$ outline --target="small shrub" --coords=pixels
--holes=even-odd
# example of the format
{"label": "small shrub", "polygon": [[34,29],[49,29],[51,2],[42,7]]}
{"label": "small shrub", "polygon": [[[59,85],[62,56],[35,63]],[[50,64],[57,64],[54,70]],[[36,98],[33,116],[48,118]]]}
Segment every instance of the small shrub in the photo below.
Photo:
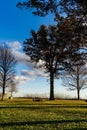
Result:
{"label": "small shrub", "polygon": [[9,99],[13,99],[12,95],[11,97],[10,95]]}

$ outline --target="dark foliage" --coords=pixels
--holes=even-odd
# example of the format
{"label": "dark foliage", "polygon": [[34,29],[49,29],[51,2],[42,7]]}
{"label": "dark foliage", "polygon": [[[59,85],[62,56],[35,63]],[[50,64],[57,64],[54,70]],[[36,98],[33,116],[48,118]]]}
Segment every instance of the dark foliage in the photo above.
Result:
{"label": "dark foliage", "polygon": [[30,56],[31,60],[32,61],[37,63],[41,60],[43,64],[40,64],[39,68],[40,67],[44,67],[45,71],[49,73],[50,77],[50,87],[51,85],[50,94],[50,99],[54,99],[54,78],[58,75],[65,69],[70,69],[73,64],[77,65],[78,62],[74,62],[72,61],[79,59],[83,59],[83,55],[86,54],[87,50],[86,47],[87,49],[87,1],[85,0],[28,0],[24,2],[19,2],[17,5],[17,7],[21,9],[23,8],[32,9],[32,13],[35,15],[40,16],[45,16],[51,13],[53,13],[55,16],[55,21],[58,23],[57,26],[49,26],[47,29],[46,26],[42,25],[38,31],[36,33],[33,29],[31,32],[31,38],[25,40],[24,45],[24,50],[26,53],[26,54]]}
{"label": "dark foliage", "polygon": [[[73,20],[69,18],[67,19],[68,18],[64,19],[63,19],[61,23],[56,26],[51,26],[51,25],[47,28],[46,26],[42,25],[38,31],[36,33],[33,29],[31,32],[31,38],[25,40],[24,45],[24,50],[26,54],[30,56],[31,60],[32,61],[36,63],[37,63],[39,68],[40,67],[41,67],[45,69],[45,72],[48,72],[50,77],[50,99],[54,99],[54,78],[59,76],[64,69],[70,69],[73,64],[73,58],[75,61],[75,59],[78,54],[78,58],[84,58],[81,56],[85,53],[80,52],[81,47],[84,50],[81,37],[80,39],[79,37],[77,32],[78,32],[76,24],[73,25]],[[40,61],[42,62],[42,64],[38,64]]]}
{"label": "dark foliage", "polygon": [[87,15],[87,1],[85,0],[26,0],[28,1],[21,2],[20,1],[17,5],[18,8],[23,9],[21,8],[26,7],[27,9],[31,8],[35,10],[31,11],[33,12],[33,14],[41,16],[44,16],[48,14],[49,13],[54,13],[55,15],[60,13],[60,14],[64,12],[71,14],[71,13],[75,13],[77,12],[81,14],[81,13],[85,15]]}

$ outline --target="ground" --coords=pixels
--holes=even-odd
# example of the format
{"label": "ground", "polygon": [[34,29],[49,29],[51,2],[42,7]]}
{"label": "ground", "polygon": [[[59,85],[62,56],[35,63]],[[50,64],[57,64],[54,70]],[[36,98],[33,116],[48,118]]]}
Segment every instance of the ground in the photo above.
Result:
{"label": "ground", "polygon": [[83,100],[78,101],[76,100],[58,100],[50,101],[48,100],[34,101],[31,99],[12,99],[14,100],[10,100],[0,101],[0,130],[74,130],[87,129],[87,102],[86,102]]}

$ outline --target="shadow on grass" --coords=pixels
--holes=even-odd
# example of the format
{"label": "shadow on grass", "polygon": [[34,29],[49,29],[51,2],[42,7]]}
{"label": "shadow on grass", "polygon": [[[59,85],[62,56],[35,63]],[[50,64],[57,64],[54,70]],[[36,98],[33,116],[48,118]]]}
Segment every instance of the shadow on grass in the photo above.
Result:
{"label": "shadow on grass", "polygon": [[87,128],[72,128],[70,129],[65,129],[68,130],[87,130]]}
{"label": "shadow on grass", "polygon": [[[5,123],[0,123],[0,126],[16,126],[29,125],[39,125],[37,124],[41,125],[48,124],[52,124],[65,123],[76,123],[83,122],[87,122],[87,119],[83,119],[81,120],[57,120],[43,121],[32,121],[18,122],[7,122],[9,123],[5,122],[7,123],[3,122]],[[74,130],[74,129],[73,128],[73,130]]]}
{"label": "shadow on grass", "polygon": [[81,106],[77,105],[79,106],[72,105],[68,106],[70,105],[38,105],[40,106],[36,105],[14,105],[12,106],[0,106],[0,109],[4,109],[15,108],[26,108],[24,109],[28,108],[32,109],[36,109],[39,108],[37,109],[44,108],[87,108],[87,105],[83,106],[85,105]]}

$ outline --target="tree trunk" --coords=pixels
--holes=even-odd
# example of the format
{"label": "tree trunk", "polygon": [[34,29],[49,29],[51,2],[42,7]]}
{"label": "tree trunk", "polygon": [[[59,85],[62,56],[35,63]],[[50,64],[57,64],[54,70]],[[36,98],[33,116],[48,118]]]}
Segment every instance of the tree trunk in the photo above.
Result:
{"label": "tree trunk", "polygon": [[54,100],[54,74],[52,73],[50,73],[50,100]]}
{"label": "tree trunk", "polygon": [[77,65],[77,96],[79,101],[80,97],[80,88],[79,83],[80,85],[79,80],[79,69]]}
{"label": "tree trunk", "polygon": [[13,94],[13,93],[11,90],[11,98]]}
{"label": "tree trunk", "polygon": [[78,88],[77,91],[78,100],[80,100],[80,90]]}
{"label": "tree trunk", "polygon": [[2,93],[2,102],[4,100],[5,92],[5,83],[6,75],[4,74],[3,82]]}
{"label": "tree trunk", "polygon": [[5,92],[5,88],[3,84],[3,86],[2,90],[3,88],[2,93],[2,102],[4,100]]}
{"label": "tree trunk", "polygon": [[79,82],[79,78],[77,78],[77,93],[78,101],[80,98],[80,89]]}

